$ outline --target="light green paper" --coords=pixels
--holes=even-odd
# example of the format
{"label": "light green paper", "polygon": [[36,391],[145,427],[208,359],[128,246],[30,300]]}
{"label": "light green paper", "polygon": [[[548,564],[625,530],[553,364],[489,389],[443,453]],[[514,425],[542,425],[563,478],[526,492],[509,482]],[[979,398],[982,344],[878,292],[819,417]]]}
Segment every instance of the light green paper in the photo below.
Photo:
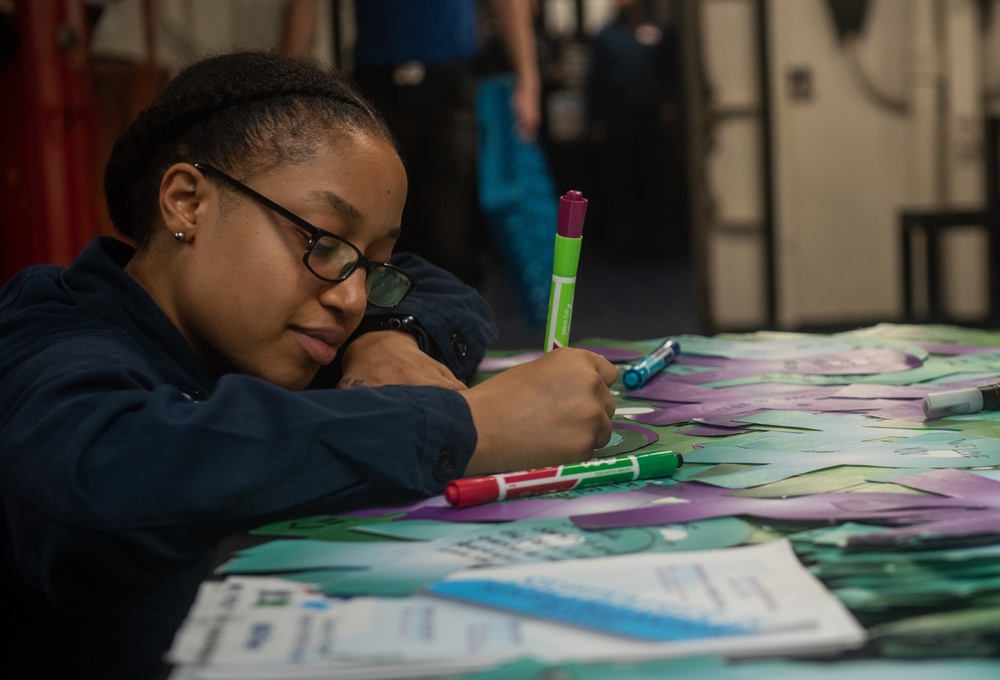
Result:
{"label": "light green paper", "polygon": [[360,517],[325,515],[319,515],[273,523],[251,531],[251,535],[289,536],[331,541],[355,541],[362,542],[384,540],[373,533],[364,533],[359,531],[360,528],[389,522],[403,515],[398,513],[373,517]]}
{"label": "light green paper", "polygon": [[[265,573],[282,572],[296,580],[319,583],[324,592],[333,595],[407,595],[457,569],[475,566],[494,566],[638,552],[666,544],[658,530],[652,527],[596,532],[583,531],[567,519],[528,519],[512,523],[488,524],[467,524],[442,522],[432,530],[426,522],[416,531],[436,533],[438,537],[427,541],[391,541],[379,543],[357,543],[304,540],[277,540],[241,551],[220,569],[221,573]],[[395,536],[402,537],[407,531],[400,527]],[[394,530],[385,525],[389,535]]]}
{"label": "light green paper", "polygon": [[909,342],[875,338],[850,337],[801,333],[767,332],[736,335],[722,335],[711,337],[696,335],[682,335],[676,337],[687,354],[749,360],[778,360],[822,354],[844,352],[861,349],[884,349],[900,351],[924,360],[930,355],[924,348]]}
{"label": "light green paper", "polygon": [[942,324],[903,324],[881,323],[868,327],[836,334],[841,337],[854,338],[869,338],[894,341],[960,345],[974,347],[1000,347],[1000,335],[992,331]]}
{"label": "light green paper", "polygon": [[686,456],[686,462],[746,464],[754,468],[698,479],[716,486],[737,489],[751,488],[826,468],[847,465],[880,467],[931,468],[968,468],[1000,465],[1000,439],[977,437],[957,432],[880,428],[876,430],[866,427],[867,417],[854,414],[815,414],[793,411],[768,411],[741,419],[761,425],[803,426],[808,423],[822,429],[794,434],[783,432],[767,432],[736,447],[726,440],[708,444]]}
{"label": "light green paper", "polygon": [[843,491],[859,491],[863,488],[873,487],[879,491],[920,493],[897,485],[882,484],[874,485],[870,484],[870,476],[879,469],[863,466],[837,466],[830,468],[819,470],[753,488],[733,492],[732,496],[763,498],[783,498]]}
{"label": "light green paper", "polygon": [[457,569],[475,566],[494,566],[602,556],[646,551],[667,552],[720,548],[738,544],[750,536],[750,525],[739,519],[723,518],[665,526],[602,531],[583,531],[566,518],[526,520],[512,523],[470,524],[427,521],[400,521],[369,526],[364,529],[394,540],[377,543],[362,543],[303,540],[277,540],[241,551],[221,569],[222,573],[265,573],[282,572],[285,577],[301,582],[314,583],[324,592],[331,595],[375,595],[398,596],[411,594]]}

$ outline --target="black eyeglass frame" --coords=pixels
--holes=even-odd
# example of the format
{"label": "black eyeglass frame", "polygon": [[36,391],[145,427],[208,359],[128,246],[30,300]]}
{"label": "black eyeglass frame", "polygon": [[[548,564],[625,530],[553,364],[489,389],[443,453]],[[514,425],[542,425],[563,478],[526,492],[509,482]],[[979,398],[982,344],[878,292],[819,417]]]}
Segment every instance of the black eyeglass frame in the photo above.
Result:
{"label": "black eyeglass frame", "polygon": [[[417,282],[399,268],[390,263],[382,263],[369,261],[354,244],[342,237],[317,227],[270,199],[257,192],[238,180],[211,165],[197,162],[192,165],[200,171],[222,181],[234,189],[279,215],[307,233],[310,238],[303,256],[303,265],[316,277],[329,283],[339,283],[349,278],[359,266],[363,266],[367,277],[371,277],[373,269],[382,268],[390,270],[399,278],[408,282],[409,287],[397,301],[390,305],[383,305],[368,299],[369,304],[382,308],[392,308],[400,304],[405,297],[416,288]],[[316,272],[310,264],[309,260],[314,248],[322,237],[329,237],[349,247],[358,256],[347,272],[336,278],[323,276]]]}

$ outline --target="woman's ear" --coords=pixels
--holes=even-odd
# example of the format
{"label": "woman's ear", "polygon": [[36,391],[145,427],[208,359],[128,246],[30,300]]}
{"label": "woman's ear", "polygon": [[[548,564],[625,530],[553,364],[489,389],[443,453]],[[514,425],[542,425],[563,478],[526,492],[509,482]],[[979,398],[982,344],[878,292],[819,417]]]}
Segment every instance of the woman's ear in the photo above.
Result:
{"label": "woman's ear", "polygon": [[203,174],[192,165],[187,163],[179,163],[172,166],[165,172],[161,181],[159,197],[160,211],[164,226],[176,240],[186,243],[192,242],[196,235],[199,221],[203,219],[203,203],[209,186]]}

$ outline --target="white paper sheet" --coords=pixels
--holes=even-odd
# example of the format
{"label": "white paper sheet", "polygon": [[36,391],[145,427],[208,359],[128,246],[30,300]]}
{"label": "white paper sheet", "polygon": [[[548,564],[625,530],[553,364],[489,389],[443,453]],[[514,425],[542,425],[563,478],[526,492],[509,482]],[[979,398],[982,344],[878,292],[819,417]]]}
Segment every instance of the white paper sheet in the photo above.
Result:
{"label": "white paper sheet", "polygon": [[743,628],[698,637],[668,642],[651,642],[607,631],[602,622],[579,619],[572,625],[539,618],[543,611],[528,615],[426,595],[403,598],[358,597],[344,602],[312,594],[300,584],[274,579],[236,578],[205,584],[169,655],[177,666],[173,680],[241,678],[368,678],[418,677],[484,668],[528,656],[548,661],[640,660],[711,653],[729,657],[832,651],[857,646],[864,641],[864,631],[841,604],[800,563],[784,540],[761,545],[699,552],[626,555],[565,562],[461,571],[437,584],[446,592],[449,584],[488,580],[498,583],[561,583],[562,592],[606,594],[617,589],[618,605],[626,601],[647,612],[669,611],[724,623],[736,621]]}

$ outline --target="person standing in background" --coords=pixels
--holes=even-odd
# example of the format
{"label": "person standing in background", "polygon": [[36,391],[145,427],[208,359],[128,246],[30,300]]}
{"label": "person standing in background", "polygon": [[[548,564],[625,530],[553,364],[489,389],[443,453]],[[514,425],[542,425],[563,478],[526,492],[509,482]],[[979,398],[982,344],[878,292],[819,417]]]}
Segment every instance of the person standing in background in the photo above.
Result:
{"label": "person standing in background", "polygon": [[[411,197],[404,210],[402,248],[422,255],[475,287],[481,284],[480,252],[487,241],[478,208],[476,179],[475,62],[480,46],[477,33],[479,0],[354,0],[357,35],[354,50],[354,83],[385,117],[399,145],[401,154],[411,179]],[[527,140],[535,139],[540,121],[540,85],[530,0],[489,0],[493,18],[517,80],[512,103],[520,135]]]}
{"label": "person standing in background", "polygon": [[[682,149],[678,132],[681,119],[681,87],[676,34],[672,25],[657,21],[649,2],[642,0],[616,0],[617,14],[593,39],[586,85],[586,107],[589,141],[594,150],[595,189],[587,219],[591,226],[591,239],[633,257],[639,250],[655,258],[686,251]],[[646,247],[635,249],[636,242]]]}

